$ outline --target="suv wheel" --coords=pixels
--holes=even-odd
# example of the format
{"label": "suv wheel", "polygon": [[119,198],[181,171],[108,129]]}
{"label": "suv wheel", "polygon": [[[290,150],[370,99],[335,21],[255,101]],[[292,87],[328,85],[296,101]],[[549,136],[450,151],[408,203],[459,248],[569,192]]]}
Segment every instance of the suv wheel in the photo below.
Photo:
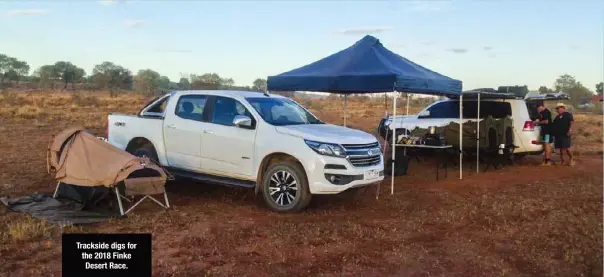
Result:
{"label": "suv wheel", "polygon": [[271,210],[278,212],[297,212],[307,207],[310,201],[311,197],[306,176],[303,169],[299,164],[290,162],[272,164],[265,173],[262,183],[262,191],[265,202]]}

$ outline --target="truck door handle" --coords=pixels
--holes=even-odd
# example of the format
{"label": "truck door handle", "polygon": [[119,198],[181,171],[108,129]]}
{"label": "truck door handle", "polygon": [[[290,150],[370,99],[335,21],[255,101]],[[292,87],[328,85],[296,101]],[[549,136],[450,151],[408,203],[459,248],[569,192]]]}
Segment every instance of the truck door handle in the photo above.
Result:
{"label": "truck door handle", "polygon": [[176,126],[173,124],[169,125],[167,125],[166,128],[169,128],[174,129]]}
{"label": "truck door handle", "polygon": [[210,130],[204,130],[203,133],[208,134],[213,134],[214,132]]}

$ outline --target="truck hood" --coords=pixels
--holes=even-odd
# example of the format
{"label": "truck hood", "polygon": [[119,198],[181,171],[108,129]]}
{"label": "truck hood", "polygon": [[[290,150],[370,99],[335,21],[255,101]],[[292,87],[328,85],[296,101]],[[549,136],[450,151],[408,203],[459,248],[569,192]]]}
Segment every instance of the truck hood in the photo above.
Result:
{"label": "truck hood", "polygon": [[299,137],[305,139],[327,143],[346,144],[364,144],[373,143],[378,140],[373,135],[357,130],[345,127],[328,124],[305,124],[302,125],[277,126],[276,130],[281,133]]}

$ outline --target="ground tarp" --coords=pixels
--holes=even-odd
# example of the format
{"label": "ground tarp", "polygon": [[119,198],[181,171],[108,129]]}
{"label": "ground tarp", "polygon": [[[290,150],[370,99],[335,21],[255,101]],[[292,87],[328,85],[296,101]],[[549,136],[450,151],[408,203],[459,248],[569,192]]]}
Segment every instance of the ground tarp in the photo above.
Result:
{"label": "ground tarp", "polygon": [[275,76],[269,76],[267,80],[267,90],[272,91],[314,91],[338,93],[368,93],[397,91],[414,93],[440,95],[460,95],[462,87],[462,82],[440,74],[419,65],[385,48],[378,39],[372,36],[366,36],[348,48],[313,63]]}
{"label": "ground tarp", "polygon": [[111,213],[106,210],[98,210],[92,209],[84,210],[84,205],[76,202],[63,199],[59,200],[46,195],[38,194],[33,195],[11,198],[4,197],[0,198],[0,201],[12,211],[26,213],[36,218],[48,221],[52,223],[63,225],[80,224],[84,224],[100,222],[108,220],[119,215],[116,213]]}

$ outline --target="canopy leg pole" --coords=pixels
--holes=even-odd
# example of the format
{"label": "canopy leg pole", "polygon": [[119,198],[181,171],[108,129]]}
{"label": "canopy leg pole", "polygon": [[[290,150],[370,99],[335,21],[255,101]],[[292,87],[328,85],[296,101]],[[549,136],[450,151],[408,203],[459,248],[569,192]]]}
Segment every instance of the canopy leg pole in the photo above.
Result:
{"label": "canopy leg pole", "polygon": [[409,93],[407,93],[406,106],[406,115],[409,115],[409,107],[410,97]]}
{"label": "canopy leg pole", "polygon": [[58,182],[54,192],[53,194],[53,198],[56,198],[58,194],[58,190],[61,182]]}
{"label": "canopy leg pole", "polygon": [[347,96],[345,93],[344,98],[344,122],[343,126],[346,127],[347,125]]}
{"label": "canopy leg pole", "polygon": [[[384,155],[386,151],[386,147],[388,144],[387,140],[389,132],[389,125],[386,129],[385,136],[385,141],[382,148],[383,148],[382,153],[384,153]],[[381,182],[377,184],[376,199],[376,201],[379,197]]]}
{"label": "canopy leg pole", "polygon": [[[406,114],[404,115],[408,116],[409,114],[409,108],[410,96],[408,92],[406,95],[407,96],[406,101]],[[406,146],[403,150],[404,152],[404,156],[407,156],[407,148]],[[406,131],[405,132],[406,135],[408,130]]]}
{"label": "canopy leg pole", "polygon": [[117,187],[115,187],[115,191],[118,202],[118,205],[120,210],[120,214],[123,216],[125,213],[124,214],[123,206],[121,200],[119,191]]}
{"label": "canopy leg pole", "polygon": [[477,127],[477,135],[476,133],[477,146],[476,151],[477,149],[476,158],[476,172],[479,173],[479,165],[480,145],[480,123],[479,125],[480,117],[480,93],[478,93],[477,96],[477,119],[476,123]]}
{"label": "canopy leg pole", "polygon": [[394,187],[395,165],[395,147],[397,139],[396,127],[395,123],[396,119],[396,111],[397,99],[398,93],[395,91],[393,99],[393,116],[391,124],[392,127],[393,125],[393,132],[391,136],[392,144],[392,157],[391,178],[391,195],[393,195],[394,191]]}
{"label": "canopy leg pole", "polygon": [[462,135],[463,127],[462,129],[463,121],[463,104],[462,106],[463,100],[463,95],[464,94],[460,95],[459,104],[459,113],[460,117],[459,126],[459,177],[460,181],[463,177],[462,176],[462,169],[463,165],[462,164],[463,160],[462,155],[463,157],[463,139]]}
{"label": "canopy leg pole", "polygon": [[387,117],[387,111],[388,107],[387,106],[387,93],[384,93],[384,98],[385,102],[384,100],[385,106],[385,114]]}

